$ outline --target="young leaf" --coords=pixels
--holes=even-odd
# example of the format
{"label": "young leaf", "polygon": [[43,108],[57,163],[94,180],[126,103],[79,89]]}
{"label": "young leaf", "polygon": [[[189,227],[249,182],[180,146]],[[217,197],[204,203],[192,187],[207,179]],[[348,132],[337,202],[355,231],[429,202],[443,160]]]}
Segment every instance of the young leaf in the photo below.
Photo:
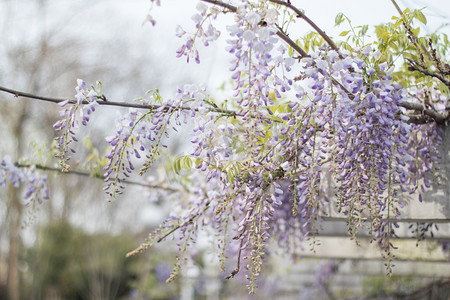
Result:
{"label": "young leaf", "polygon": [[427,24],[427,20],[424,14],[420,11],[416,11],[414,14],[415,18],[421,22],[422,23],[426,25]]}
{"label": "young leaf", "polygon": [[342,13],[338,13],[335,18],[335,26],[339,26],[345,19],[343,14]]}

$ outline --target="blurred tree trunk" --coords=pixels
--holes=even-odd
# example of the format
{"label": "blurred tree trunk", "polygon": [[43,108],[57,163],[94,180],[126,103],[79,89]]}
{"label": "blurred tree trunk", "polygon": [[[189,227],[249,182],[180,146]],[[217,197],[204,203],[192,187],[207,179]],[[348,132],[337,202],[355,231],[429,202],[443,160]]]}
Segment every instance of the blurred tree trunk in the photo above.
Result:
{"label": "blurred tree trunk", "polygon": [[19,257],[21,240],[20,233],[20,226],[22,211],[20,200],[20,189],[12,186],[10,187],[8,213],[10,221],[9,224],[9,245],[8,266],[7,281],[8,299],[13,300],[20,300],[20,292],[19,285],[20,287],[19,264]]}
{"label": "blurred tree trunk", "polygon": [[[7,274],[7,285],[8,299],[13,300],[20,300],[20,284],[19,263],[19,259],[21,248],[21,237],[20,233],[23,208],[23,204],[21,200],[21,189],[9,184],[8,203],[9,239],[8,271]],[[22,112],[15,119],[12,125],[13,132],[16,139],[16,144],[14,148],[15,157],[13,157],[13,161],[17,161],[23,149],[23,126],[28,114],[28,109],[25,102],[18,103],[18,111]]]}

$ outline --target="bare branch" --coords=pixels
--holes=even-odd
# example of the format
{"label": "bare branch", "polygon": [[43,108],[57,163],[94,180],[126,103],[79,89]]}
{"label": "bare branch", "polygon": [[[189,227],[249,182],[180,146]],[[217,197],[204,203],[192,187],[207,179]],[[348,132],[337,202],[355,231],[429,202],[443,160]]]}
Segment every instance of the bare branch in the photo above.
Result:
{"label": "bare branch", "polygon": [[[333,255],[335,256],[327,255],[307,254],[303,254],[299,253],[297,257],[304,259],[318,259],[322,260],[329,259],[337,259],[357,261],[382,261],[386,260],[382,257],[366,257],[362,256],[352,257],[341,256]],[[447,259],[417,257],[411,258],[395,257],[395,261],[400,262],[411,262],[418,263],[416,262],[438,263],[448,263]]]}
{"label": "bare branch", "polygon": [[395,0],[391,0],[396,9],[401,16],[403,14],[402,11],[399,6],[396,2]]}
{"label": "bare branch", "polygon": [[417,62],[408,58],[406,58],[410,67],[409,68],[410,71],[417,71],[423,74],[428,76],[437,78],[438,79],[448,87],[450,88],[450,80],[446,78],[441,74],[433,72],[429,70],[424,65],[420,64]]}
{"label": "bare branch", "polygon": [[237,8],[234,6],[227,3],[221,1],[209,0],[201,0],[201,1],[213,4],[220,6],[221,6],[228,9],[233,12],[236,12]]}
{"label": "bare branch", "polygon": [[[382,219],[378,221],[382,222],[386,222],[387,221],[391,223],[443,223],[450,223],[450,218],[438,218],[430,219],[410,218],[394,219],[396,218],[392,219]],[[320,216],[322,217],[318,217],[323,221],[330,221],[347,222],[349,218],[345,217],[340,217]],[[369,219],[365,219],[362,221],[372,221]]]}
{"label": "bare branch", "polygon": [[[69,99],[46,97],[32,94],[15,90],[0,86],[0,91],[12,94],[16,97],[21,97],[39,100],[49,102],[56,103],[56,104],[67,100]],[[163,106],[160,105],[154,105],[134,103],[125,102],[103,101],[98,101],[98,104],[104,106],[112,106],[119,107],[134,108],[151,110],[155,110]],[[218,108],[211,107],[208,109],[210,112],[214,112],[222,114],[233,117],[243,117],[243,115],[238,113],[239,112]],[[183,110],[197,111],[199,110],[188,107],[185,106],[180,108]],[[78,101],[71,99],[68,103],[75,104]],[[166,106],[166,109],[173,108],[177,107],[172,107]],[[103,99],[104,96],[100,97]]]}
{"label": "bare branch", "polygon": [[[308,54],[291,39],[284,33],[282,31],[278,29],[277,33],[276,34],[284,41],[296,51],[302,58],[304,57],[308,57]],[[201,0],[201,1],[217,5],[228,9],[233,12],[236,12],[237,8],[236,7],[221,1],[209,0]]]}
{"label": "bare branch", "polygon": [[424,115],[431,117],[436,123],[440,124],[444,124],[445,122],[449,117],[448,113],[445,115],[441,114],[438,112],[434,110],[426,108],[421,104],[418,103],[404,102],[400,105],[407,109],[418,111],[419,111]]}
{"label": "bare branch", "polygon": [[[406,59],[409,65],[409,71],[417,71],[425,75],[436,78],[450,88],[450,80],[444,76],[450,74],[450,70],[443,70],[440,59],[437,56],[436,51],[433,47],[431,39],[429,39],[429,46],[432,51],[428,51],[424,45],[417,38],[409,25],[404,21],[403,24],[406,29],[408,33],[408,37],[414,45],[418,52],[420,57],[420,62],[407,58]],[[439,72],[440,73],[433,72],[425,65],[424,54],[434,63]],[[394,5],[401,16],[404,14],[399,7],[395,0],[391,0]]]}
{"label": "bare branch", "polygon": [[225,279],[230,279],[232,278],[239,273],[240,269],[241,254],[244,240],[242,239],[241,239],[239,248],[238,253],[237,263],[236,268],[229,274],[231,275],[226,276]]}
{"label": "bare branch", "polygon": [[[19,168],[34,168],[42,170],[47,171],[57,172],[63,174],[71,174],[88,177],[101,179],[104,180],[105,178],[104,176],[97,174],[80,171],[75,170],[71,170],[66,172],[62,172],[61,168],[55,168],[42,165],[38,164],[22,164],[17,162],[13,164]],[[122,180],[123,183],[130,185],[134,185],[148,188],[153,189],[157,189],[166,191],[171,192],[179,192],[180,190],[175,189],[158,185],[153,185],[145,183],[129,180]]]}
{"label": "bare branch", "polygon": [[286,1],[276,0],[268,0],[271,2],[282,5],[289,8],[290,9],[295,12],[295,13],[298,17],[303,19],[321,36],[328,44],[331,48],[339,53],[339,49],[336,45],[326,33],[322,30],[310,19],[300,10],[291,4],[290,1],[284,2]]}
{"label": "bare branch", "polygon": [[278,36],[290,46],[303,58],[304,57],[308,57],[309,55],[300,47],[291,39],[285,34],[280,30],[277,31],[277,36]]}

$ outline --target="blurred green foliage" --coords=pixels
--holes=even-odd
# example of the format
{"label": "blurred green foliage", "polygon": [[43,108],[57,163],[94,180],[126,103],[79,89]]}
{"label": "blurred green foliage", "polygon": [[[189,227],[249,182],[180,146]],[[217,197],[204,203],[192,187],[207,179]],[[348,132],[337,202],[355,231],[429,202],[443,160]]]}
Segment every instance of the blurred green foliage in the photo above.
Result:
{"label": "blurred green foliage", "polygon": [[[165,270],[157,270],[159,261],[167,261],[167,257],[161,257],[161,252],[156,247],[144,255],[125,258],[126,253],[136,247],[136,240],[132,235],[124,234],[95,233],[91,234],[75,227],[66,221],[56,221],[40,228],[35,245],[27,250],[23,260],[26,266],[24,274],[23,287],[24,299],[143,299],[171,299],[178,294],[177,283],[167,286],[161,276]],[[166,249],[163,256],[168,256],[171,252]]]}
{"label": "blurred green foliage", "polygon": [[362,284],[363,289],[363,293],[366,297],[371,298],[382,299],[401,294],[406,294],[410,293],[414,291],[418,288],[417,284],[411,276],[405,276],[393,275],[390,277],[379,275],[364,280]]}

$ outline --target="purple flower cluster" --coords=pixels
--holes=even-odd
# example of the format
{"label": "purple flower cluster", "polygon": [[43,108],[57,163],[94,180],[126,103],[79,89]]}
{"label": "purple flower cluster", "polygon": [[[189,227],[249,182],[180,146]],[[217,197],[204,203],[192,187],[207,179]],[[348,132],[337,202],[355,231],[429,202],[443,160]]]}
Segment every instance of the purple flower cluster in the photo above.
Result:
{"label": "purple flower cluster", "polygon": [[[291,71],[291,67],[294,63],[294,59],[287,56],[286,49],[284,46],[274,47],[278,42],[276,35],[277,30],[274,25],[278,12],[274,10],[255,8],[248,4],[243,4],[237,8],[234,24],[226,27],[232,39],[227,40],[228,46],[226,50],[234,56],[230,69],[233,73],[232,78],[234,82],[235,97],[238,97],[237,104],[249,113],[260,114],[263,112],[256,107],[274,105],[274,98],[279,99],[282,92],[289,91],[293,81],[285,76],[285,72]],[[271,113],[270,109],[267,113]],[[264,26],[261,25],[263,21]]]}
{"label": "purple flower cluster", "polygon": [[[115,200],[117,194],[121,194],[124,187],[121,182],[130,176],[135,169],[133,159],[140,160],[142,157],[145,161],[143,165],[139,170],[139,175],[143,175],[152,165],[154,161],[160,154],[160,147],[167,147],[164,143],[164,139],[168,139],[170,130],[177,131],[176,127],[187,123],[188,118],[195,115],[195,111],[199,109],[194,103],[198,101],[202,101],[203,94],[190,86],[185,86],[186,91],[179,89],[174,100],[169,100],[159,104],[157,103],[161,98],[157,91],[153,92],[150,100],[144,100],[145,104],[157,105],[154,110],[150,110],[144,113],[132,108],[130,108],[128,113],[122,116],[117,123],[118,128],[115,135],[107,137],[106,140],[111,146],[109,153],[105,156],[108,160],[107,164],[104,168],[105,172],[105,181],[107,184],[104,189],[107,193],[110,200]],[[185,103],[194,107],[189,111],[184,107]]]}
{"label": "purple flower cluster", "polygon": [[[401,86],[393,82],[390,76],[392,69],[387,69],[387,64],[380,64],[377,71],[368,65],[371,54],[370,50],[361,56],[347,53],[341,53],[342,59],[336,52],[325,49],[304,60],[305,66],[302,76],[303,80],[309,81],[311,100],[307,107],[310,111],[303,128],[315,128],[314,138],[303,144],[302,152],[306,154],[311,153],[308,159],[299,158],[301,165],[314,169],[326,162],[327,169],[332,172],[334,182],[338,188],[337,199],[338,211],[342,212],[348,217],[349,231],[355,237],[359,229],[366,221],[366,216],[371,216],[370,228],[376,232],[375,237],[385,251],[390,252],[392,245],[389,240],[394,235],[392,223],[380,220],[398,217],[398,191],[408,184],[409,173],[406,165],[412,158],[409,152],[409,139],[411,128],[401,110],[401,105],[406,93]],[[311,173],[305,176],[306,182],[310,177],[322,176]],[[313,153],[322,158],[314,164]],[[310,149],[305,151],[304,146],[309,144]],[[299,190],[300,196],[303,190]]]}
{"label": "purple flower cluster", "polygon": [[[271,55],[275,38],[272,30],[258,25],[262,17],[244,5],[238,15],[239,24],[229,30],[235,39],[231,41],[229,51],[235,55],[232,69],[236,86],[236,105],[244,117],[242,123],[217,119],[201,100],[206,93],[193,85],[179,91],[179,98],[196,99],[191,105],[195,126],[191,141],[194,146],[191,156],[195,158],[197,170],[192,196],[184,207],[184,213],[167,220],[154,236],[159,236],[178,228],[180,240],[192,239],[194,227],[213,223],[226,257],[225,250],[230,236],[234,244],[229,247],[237,257],[237,264],[248,268],[249,290],[254,289],[269,239],[273,238],[289,252],[296,253],[301,241],[312,238],[312,246],[322,217],[327,214],[326,205],[328,201],[324,177],[329,172],[337,191],[337,199],[332,199],[338,210],[348,217],[349,231],[355,237],[362,226],[368,227],[388,258],[390,267],[396,225],[390,220],[399,216],[398,194],[417,182],[411,179],[418,172],[410,166],[419,154],[423,174],[431,170],[430,163],[433,154],[424,150],[433,140],[421,135],[417,138],[401,107],[407,96],[405,90],[393,81],[390,75],[393,69],[386,64],[374,65],[370,63],[378,54],[367,47],[363,52],[338,53],[325,47],[303,60],[303,68],[300,75],[293,79],[275,76],[271,68],[289,71],[290,62],[284,59],[273,60]],[[411,147],[411,140],[420,142],[423,147]],[[425,175],[418,175],[426,187],[428,183]],[[184,253],[186,244],[180,243],[180,248]],[[436,146],[427,147],[435,154]],[[270,109],[277,104],[282,109]],[[239,267],[230,274],[236,275]],[[262,29],[269,30],[267,34],[262,33]],[[261,47],[254,47],[261,41]],[[418,128],[422,135],[424,128]]]}
{"label": "purple flower cluster", "polygon": [[[116,134],[106,139],[111,146],[105,173],[108,193],[111,199],[124,188],[119,184],[133,173],[135,160],[145,157],[145,162],[139,173],[148,170],[164,145],[162,138],[168,136],[170,127],[174,130],[189,118],[194,119],[194,129],[191,138],[192,152],[184,157],[189,165],[194,160],[197,171],[189,176],[190,192],[187,198],[180,199],[179,210],[166,220],[150,238],[147,246],[174,233],[178,238],[181,253],[171,278],[177,273],[187,249],[200,227],[212,226],[216,230],[224,261],[230,248],[237,265],[231,277],[243,266],[248,270],[249,288],[252,292],[271,238],[290,253],[297,253],[300,241],[311,240],[313,247],[322,216],[327,216],[330,201],[338,212],[347,217],[349,233],[355,240],[360,229],[368,228],[387,258],[389,272],[396,226],[392,219],[399,218],[399,197],[401,192],[413,192],[430,187],[429,176],[438,157],[437,143],[439,139],[436,125],[411,125],[402,104],[411,100],[407,91],[391,79],[394,67],[382,60],[381,53],[370,46],[350,51],[335,51],[325,45],[297,62],[284,45],[280,45],[278,36],[283,34],[278,21],[278,11],[273,9],[270,2],[241,1],[234,14],[234,23],[226,28],[230,35],[226,49],[232,56],[230,71],[233,82],[232,106],[237,114],[226,114],[211,103],[204,89],[190,84],[178,90],[176,97],[145,113],[132,110],[120,120]],[[196,31],[189,35],[179,26],[176,35],[187,40],[177,52],[177,56],[193,57],[199,63],[199,55],[194,43],[198,37],[207,46],[221,35],[212,24],[220,10],[200,4],[196,7],[199,12],[192,17]],[[331,188],[336,192],[336,197],[328,199]]]}
{"label": "purple flower cluster", "polygon": [[217,17],[218,11],[212,8],[210,9],[203,3],[199,2],[197,6],[198,13],[194,14],[191,19],[194,21],[196,30],[195,34],[189,34],[183,30],[181,26],[178,26],[176,30],[176,35],[180,38],[185,37],[185,43],[176,51],[177,57],[186,56],[188,63],[191,57],[193,57],[196,63],[200,63],[200,58],[199,53],[195,45],[196,40],[200,38],[204,45],[205,46],[209,46],[210,43],[218,39],[220,32],[213,26],[211,22],[206,22],[209,20],[213,20]]}
{"label": "purple flower cluster", "polygon": [[41,203],[49,198],[49,193],[47,183],[47,175],[42,175],[38,172],[32,168],[22,168],[16,167],[9,156],[5,156],[0,163],[0,187],[6,186],[7,179],[13,186],[17,188],[22,185],[25,189],[24,198],[27,206],[33,203]]}
{"label": "purple flower cluster", "polygon": [[407,191],[411,194],[418,192],[418,201],[423,202],[422,195],[431,185],[430,177],[436,176],[436,171],[438,170],[437,163],[440,157],[438,146],[442,141],[440,134],[440,128],[434,123],[428,123],[430,124],[412,125],[410,139],[409,137],[408,151],[413,158],[409,162],[407,165],[409,173],[411,174],[408,179],[409,190],[406,187],[402,189],[403,193]]}
{"label": "purple flower cluster", "polygon": [[[71,144],[73,142],[77,142],[76,131],[78,129],[80,119],[82,125],[86,126],[90,120],[90,116],[95,110],[95,108],[98,104],[96,100],[101,94],[101,85],[99,82],[95,88],[86,89],[86,84],[83,80],[79,79],[77,81],[76,93],[75,97],[77,102],[67,107],[66,108],[70,101],[68,100],[58,103],[62,107],[66,107],[65,109],[60,111],[60,116],[62,119],[56,122],[53,127],[56,131],[61,132],[61,135],[55,139],[58,152],[59,153],[55,156],[60,158],[60,163],[63,172],[68,172],[71,166],[67,163],[70,158],[69,152],[76,153]],[[79,119],[77,116],[78,112]]]}

